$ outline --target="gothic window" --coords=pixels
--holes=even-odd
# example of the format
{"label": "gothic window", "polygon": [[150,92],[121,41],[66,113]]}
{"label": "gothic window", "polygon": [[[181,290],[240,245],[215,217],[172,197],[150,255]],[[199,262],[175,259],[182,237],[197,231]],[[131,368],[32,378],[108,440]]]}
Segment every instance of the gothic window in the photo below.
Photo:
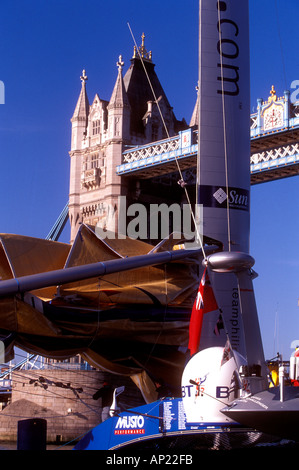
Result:
{"label": "gothic window", "polygon": [[93,169],[98,168],[99,158],[99,154],[97,153],[91,155],[91,168]]}
{"label": "gothic window", "polygon": [[98,135],[100,132],[100,120],[96,120],[92,122],[92,135]]}

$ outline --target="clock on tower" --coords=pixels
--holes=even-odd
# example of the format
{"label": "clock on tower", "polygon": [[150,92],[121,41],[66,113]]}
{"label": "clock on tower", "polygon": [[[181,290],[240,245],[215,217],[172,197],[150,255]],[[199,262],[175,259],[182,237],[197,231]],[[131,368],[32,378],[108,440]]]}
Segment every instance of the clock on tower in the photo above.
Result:
{"label": "clock on tower", "polygon": [[[270,130],[276,128],[283,126],[284,118],[284,111],[283,104],[278,104],[277,101],[278,101],[276,93],[274,86],[272,86],[266,107],[263,112],[264,122],[264,131]],[[279,101],[282,99],[280,97]]]}
{"label": "clock on tower", "polygon": [[283,107],[280,105],[272,104],[269,108],[264,111],[264,130],[268,130],[279,127],[283,126]]}

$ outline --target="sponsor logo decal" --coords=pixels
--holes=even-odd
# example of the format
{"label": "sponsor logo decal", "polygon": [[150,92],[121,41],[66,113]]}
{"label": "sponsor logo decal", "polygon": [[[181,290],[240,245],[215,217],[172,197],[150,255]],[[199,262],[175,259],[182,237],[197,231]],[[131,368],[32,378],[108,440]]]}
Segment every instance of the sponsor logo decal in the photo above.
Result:
{"label": "sponsor logo decal", "polygon": [[219,188],[213,195],[213,196],[217,201],[220,205],[221,204],[227,199],[227,195],[225,191],[221,188]]}
{"label": "sponsor logo decal", "polygon": [[218,187],[205,185],[201,185],[199,189],[199,203],[206,207],[226,208],[229,204],[229,208],[238,210],[249,211],[249,191],[245,189],[231,187],[227,190],[224,186]]}
{"label": "sponsor logo decal", "polygon": [[140,415],[134,416],[128,416],[124,415],[126,416],[119,417],[116,424],[114,432],[115,435],[144,434],[145,434],[144,423],[144,417]]}

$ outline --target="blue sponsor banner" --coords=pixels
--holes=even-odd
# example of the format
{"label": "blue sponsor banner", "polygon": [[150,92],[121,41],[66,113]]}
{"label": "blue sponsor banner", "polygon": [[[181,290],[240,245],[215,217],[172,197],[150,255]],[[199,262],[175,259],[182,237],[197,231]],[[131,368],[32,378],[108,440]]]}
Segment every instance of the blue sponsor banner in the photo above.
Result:
{"label": "blue sponsor banner", "polygon": [[97,426],[85,435],[75,446],[73,450],[111,450],[120,448],[135,442],[157,439],[170,435],[174,435],[191,434],[201,432],[221,430],[222,426],[228,424],[224,421],[223,423],[187,423],[182,399],[165,399],[150,404],[125,411],[114,417],[110,418]]}
{"label": "blue sponsor banner", "polygon": [[123,412],[116,416],[111,418],[97,426],[84,436],[79,443],[75,446],[74,450],[105,450],[114,449],[136,441],[159,438],[170,433],[186,430],[186,419],[183,407],[183,403],[181,399],[170,399],[159,401]]}

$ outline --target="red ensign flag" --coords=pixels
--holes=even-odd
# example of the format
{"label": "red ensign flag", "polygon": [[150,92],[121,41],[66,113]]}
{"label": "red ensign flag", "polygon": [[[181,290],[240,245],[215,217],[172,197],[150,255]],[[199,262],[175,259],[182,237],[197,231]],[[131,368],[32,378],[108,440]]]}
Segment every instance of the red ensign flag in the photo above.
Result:
{"label": "red ensign flag", "polygon": [[203,319],[203,315],[210,312],[218,309],[218,307],[214,294],[212,287],[211,287],[207,271],[207,268],[205,268],[199,287],[198,291],[192,310],[189,328],[189,343],[188,347],[190,351],[191,356],[197,352],[199,347],[201,332]]}

